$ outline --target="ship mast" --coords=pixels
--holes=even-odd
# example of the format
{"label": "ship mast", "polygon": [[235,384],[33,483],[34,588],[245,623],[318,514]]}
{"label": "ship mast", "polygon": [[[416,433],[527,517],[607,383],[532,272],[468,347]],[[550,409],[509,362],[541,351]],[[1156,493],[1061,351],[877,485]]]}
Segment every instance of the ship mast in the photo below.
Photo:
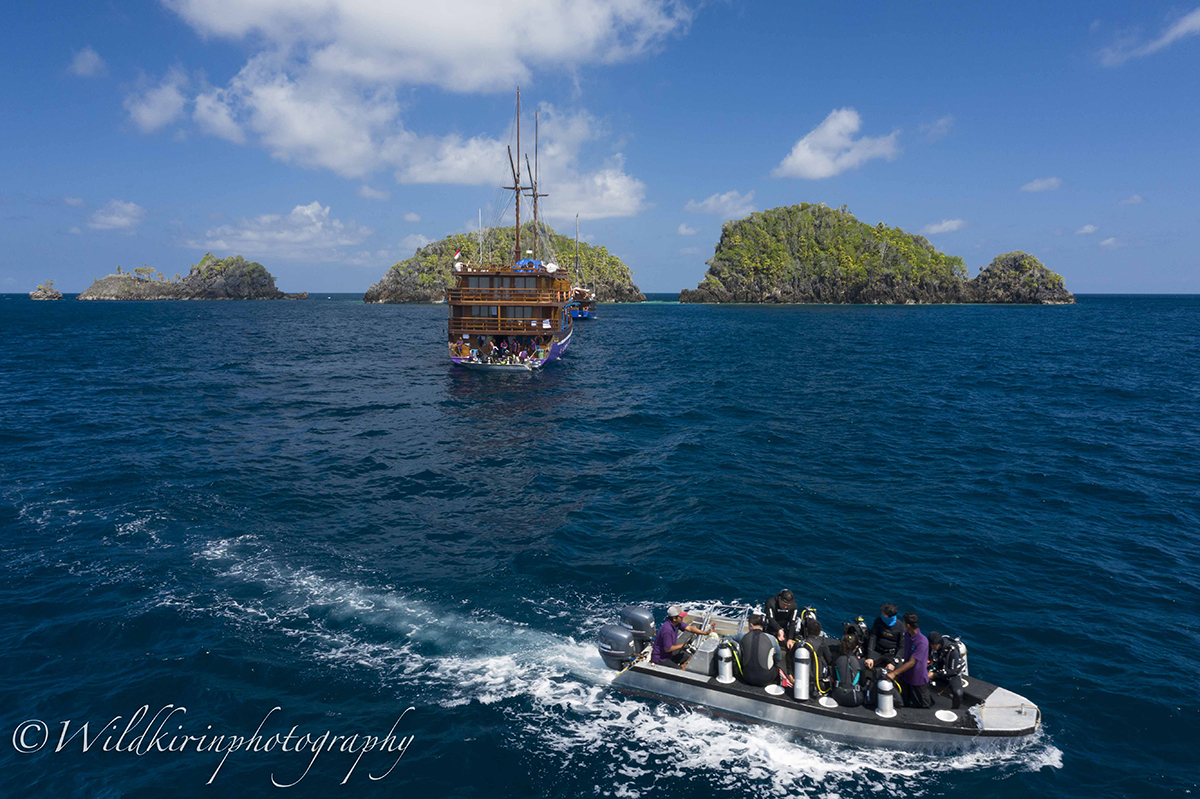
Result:
{"label": "ship mast", "polygon": [[538,177],[540,173],[537,167],[537,152],[538,148],[537,125],[537,112],[535,109],[535,155],[534,164],[531,168],[529,164],[527,153],[525,157],[526,161],[527,169],[532,179],[532,184],[530,196],[533,200],[534,218],[534,242],[533,246],[534,258],[537,258],[537,243],[539,226],[539,198],[549,195],[540,193],[538,187],[540,181]]}
{"label": "ship mast", "polygon": [[538,259],[538,250],[537,243],[539,223],[538,206],[538,172],[537,167],[539,132],[539,113],[537,108],[535,108],[535,151],[534,166],[531,173],[533,188],[533,203],[534,223],[533,244],[534,258]]}
{"label": "ship mast", "polygon": [[503,188],[515,191],[515,212],[516,216],[515,231],[514,264],[521,259],[520,232],[520,199],[522,191],[519,166],[520,160],[520,94],[518,85],[517,93],[516,137],[517,157],[514,162],[511,146],[507,149],[514,181],[514,186]]}

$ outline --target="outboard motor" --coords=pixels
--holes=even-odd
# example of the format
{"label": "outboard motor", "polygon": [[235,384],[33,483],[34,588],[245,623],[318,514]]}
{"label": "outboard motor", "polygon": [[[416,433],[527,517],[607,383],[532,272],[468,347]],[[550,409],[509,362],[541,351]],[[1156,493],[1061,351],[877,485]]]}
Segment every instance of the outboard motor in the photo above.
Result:
{"label": "outboard motor", "polygon": [[717,668],[718,672],[717,683],[727,684],[735,682],[733,670],[734,657],[732,645],[725,641],[717,647],[716,652]]}
{"label": "outboard motor", "polygon": [[648,644],[653,640],[656,631],[653,613],[645,608],[634,606],[623,606],[619,612],[619,622],[621,626],[632,631],[639,648]]}
{"label": "outboard motor", "polygon": [[606,666],[615,670],[622,670],[635,658],[639,650],[633,631],[621,625],[607,625],[600,630],[597,637],[599,652]]}

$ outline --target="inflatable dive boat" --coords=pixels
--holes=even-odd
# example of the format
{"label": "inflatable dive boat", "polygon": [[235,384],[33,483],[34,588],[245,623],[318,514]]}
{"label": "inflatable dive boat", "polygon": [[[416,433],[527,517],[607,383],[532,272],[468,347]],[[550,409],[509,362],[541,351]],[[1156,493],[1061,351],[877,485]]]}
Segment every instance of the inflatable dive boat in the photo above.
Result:
{"label": "inflatable dive boat", "polygon": [[715,633],[693,638],[689,645],[695,650],[685,669],[650,663],[651,646],[656,630],[653,614],[645,608],[627,606],[620,611],[620,623],[603,627],[598,636],[599,653],[607,666],[619,671],[612,685],[629,694],[673,700],[697,706],[715,714],[746,721],[772,724],[845,743],[903,749],[960,748],[991,740],[1020,740],[1033,736],[1040,726],[1040,710],[1034,703],[1017,694],[972,676],[964,678],[964,696],[959,710],[952,709],[950,698],[934,693],[934,705],[929,708],[907,708],[896,698],[884,695],[895,689],[889,680],[880,680],[878,707],[841,707],[832,699],[810,690],[807,675],[788,691],[779,686],[755,687],[733,678],[728,668],[721,668],[719,648],[730,637],[746,631],[746,609],[716,605],[688,618],[703,630],[713,625]]}

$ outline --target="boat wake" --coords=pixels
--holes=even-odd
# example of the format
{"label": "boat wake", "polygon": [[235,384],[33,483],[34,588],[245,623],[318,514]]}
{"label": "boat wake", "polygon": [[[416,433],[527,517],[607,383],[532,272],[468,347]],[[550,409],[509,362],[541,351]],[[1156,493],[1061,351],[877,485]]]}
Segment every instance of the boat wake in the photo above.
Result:
{"label": "boat wake", "polygon": [[[698,790],[766,796],[866,796],[883,789],[894,795],[930,795],[1018,772],[1062,767],[1062,753],[1043,732],[1020,744],[1000,744],[958,753],[938,754],[866,749],[798,737],[778,728],[740,723],[665,702],[624,695],[610,685],[615,672],[604,667],[586,628],[571,634],[550,632],[491,613],[458,609],[443,601],[383,585],[374,587],[281,564],[252,536],[211,543],[200,554],[226,592],[196,612],[212,612],[262,633],[266,627],[287,636],[303,658],[337,671],[366,669],[410,703],[436,708],[463,723],[462,739],[474,736],[478,713],[500,714],[485,723],[510,730],[501,745],[534,756],[553,780],[581,782],[557,787],[620,797],[650,796],[683,782]],[[551,625],[562,624],[560,604],[548,599],[540,615]],[[586,614],[590,619],[615,616],[616,605],[599,603]],[[586,779],[575,766],[583,757],[588,764]]]}

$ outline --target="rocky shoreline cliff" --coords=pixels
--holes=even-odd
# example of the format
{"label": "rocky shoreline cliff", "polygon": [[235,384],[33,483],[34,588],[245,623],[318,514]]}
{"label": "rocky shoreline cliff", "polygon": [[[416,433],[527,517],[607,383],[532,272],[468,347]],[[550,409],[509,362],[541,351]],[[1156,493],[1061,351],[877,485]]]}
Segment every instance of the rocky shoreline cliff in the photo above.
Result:
{"label": "rocky shoreline cliff", "polygon": [[76,299],[82,300],[240,300],[307,299],[307,292],[287,294],[275,288],[275,278],[258,262],[248,262],[240,255],[218,259],[210,252],[183,277],[176,275],[172,281],[148,268],[134,270],[133,274],[120,272],[98,279]]}
{"label": "rocky shoreline cliff", "polygon": [[873,227],[859,221],[846,210],[805,203],[758,212],[740,220],[726,223],[705,277],[695,290],[682,290],[678,301],[686,303],[822,303],[877,304],[992,303],[1069,304],[1076,300],[1065,288],[1063,278],[1026,253],[1016,252],[999,256],[973,280],[961,258],[940,253],[924,237],[879,224]]}
{"label": "rocky shoreline cliff", "polygon": [[[462,250],[461,261],[474,260],[478,251],[477,234],[463,233],[452,235],[418,249],[412,257],[394,264],[382,278],[368,289],[362,300],[367,303],[432,303],[444,300],[447,288],[453,286],[452,272],[456,250]],[[646,298],[633,282],[630,268],[603,247],[579,242],[579,269],[575,268],[575,240],[550,230],[550,245],[557,254],[559,265],[567,268],[575,285],[584,286],[595,291],[597,302],[642,302]],[[491,228],[484,231],[485,242],[494,262],[511,261],[515,245],[513,228]],[[533,226],[522,226],[522,246],[531,247],[533,242]],[[538,254],[545,260],[550,259],[543,249],[546,243],[543,232]]]}

